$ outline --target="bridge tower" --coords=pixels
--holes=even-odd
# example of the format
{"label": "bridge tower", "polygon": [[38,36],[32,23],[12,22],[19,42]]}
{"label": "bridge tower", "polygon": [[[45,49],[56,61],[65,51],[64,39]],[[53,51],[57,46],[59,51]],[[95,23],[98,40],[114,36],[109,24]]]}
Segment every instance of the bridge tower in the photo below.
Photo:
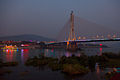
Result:
{"label": "bridge tower", "polygon": [[74,29],[74,16],[73,11],[71,11],[70,18],[70,31],[68,41],[70,40],[73,41],[71,40],[76,40]]}
{"label": "bridge tower", "polygon": [[70,18],[70,30],[68,39],[67,44],[67,49],[72,51],[76,51],[76,49],[78,49],[77,45],[75,41],[76,39],[74,29],[74,16],[73,11],[71,11]]}

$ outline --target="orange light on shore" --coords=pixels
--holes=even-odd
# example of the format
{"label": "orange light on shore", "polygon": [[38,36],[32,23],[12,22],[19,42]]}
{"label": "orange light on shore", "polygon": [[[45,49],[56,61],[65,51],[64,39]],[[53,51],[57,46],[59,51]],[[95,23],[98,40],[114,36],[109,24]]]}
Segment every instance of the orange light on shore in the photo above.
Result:
{"label": "orange light on shore", "polygon": [[18,49],[16,45],[15,46],[9,45],[11,46],[8,46],[7,45],[1,49],[6,50],[14,50]]}

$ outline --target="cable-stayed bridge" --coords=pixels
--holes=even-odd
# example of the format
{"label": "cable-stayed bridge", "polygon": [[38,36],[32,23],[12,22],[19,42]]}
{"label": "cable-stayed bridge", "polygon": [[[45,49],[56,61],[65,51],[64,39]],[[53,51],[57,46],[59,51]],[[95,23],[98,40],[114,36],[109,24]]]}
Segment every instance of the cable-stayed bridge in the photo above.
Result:
{"label": "cable-stayed bridge", "polygon": [[95,23],[89,21],[81,18],[74,15],[73,10],[70,15],[70,18],[64,26],[62,30],[59,33],[57,38],[57,42],[49,43],[53,45],[54,44],[66,43],[66,48],[69,49],[76,49],[77,47],[77,43],[88,42],[98,42],[113,41],[120,41],[119,34],[119,32],[115,32],[117,31],[111,29]]}

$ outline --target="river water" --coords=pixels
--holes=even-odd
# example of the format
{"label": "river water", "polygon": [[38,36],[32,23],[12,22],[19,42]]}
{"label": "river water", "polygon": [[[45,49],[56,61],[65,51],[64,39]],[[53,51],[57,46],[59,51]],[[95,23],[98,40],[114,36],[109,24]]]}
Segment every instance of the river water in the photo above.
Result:
{"label": "river water", "polygon": [[117,54],[118,52],[119,54],[120,48],[120,42],[110,42],[104,43],[105,42],[101,43],[94,43],[97,44],[104,44],[108,46],[110,48],[83,48],[82,51],[72,52],[67,51],[62,49],[29,49],[13,50],[15,51],[11,50],[0,50],[0,60],[1,58],[4,62],[17,61],[19,62],[19,65],[16,67],[6,67],[3,69],[9,69],[13,71],[12,73],[3,75],[4,76],[0,76],[0,80],[34,80],[32,79],[37,80],[104,80],[103,77],[103,76],[105,72],[105,71],[97,69],[96,70],[95,72],[89,72],[88,74],[77,76],[69,76],[60,72],[61,71],[53,71],[48,68],[42,67],[26,67],[24,64],[25,61],[30,57],[38,56],[39,54],[43,54],[44,56],[51,57],[59,58],[63,56],[64,56],[68,57],[73,55],[74,54],[75,56],[79,56],[79,58],[82,53],[83,53],[89,56],[96,55],[102,55],[103,52],[113,52]]}

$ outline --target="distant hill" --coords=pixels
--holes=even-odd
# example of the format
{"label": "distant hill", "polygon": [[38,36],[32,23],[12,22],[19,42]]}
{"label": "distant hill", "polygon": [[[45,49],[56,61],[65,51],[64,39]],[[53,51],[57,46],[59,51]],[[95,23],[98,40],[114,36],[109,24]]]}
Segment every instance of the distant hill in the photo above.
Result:
{"label": "distant hill", "polygon": [[27,40],[31,40],[44,41],[53,41],[55,39],[52,39],[41,36],[30,34],[24,34],[24,35],[10,36],[0,37],[0,40],[23,40],[21,41]]}

